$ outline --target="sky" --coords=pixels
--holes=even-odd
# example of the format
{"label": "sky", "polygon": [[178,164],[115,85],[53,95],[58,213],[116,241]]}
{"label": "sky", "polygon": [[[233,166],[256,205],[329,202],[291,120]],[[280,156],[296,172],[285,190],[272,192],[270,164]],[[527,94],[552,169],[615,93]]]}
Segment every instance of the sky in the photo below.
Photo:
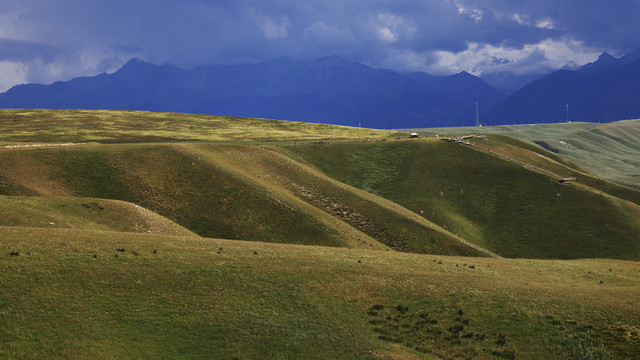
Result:
{"label": "sky", "polygon": [[285,56],[299,60],[313,60],[326,56],[338,55],[350,61],[402,72],[421,71],[436,75],[444,75],[467,71],[476,75],[509,70],[520,75],[546,73],[570,63],[581,65],[595,60],[602,51],[619,57],[640,47],[640,0],[321,0],[315,1],[291,0],[0,0],[0,92],[20,83],[43,83],[113,72],[134,57],[157,64],[171,63],[182,68],[190,68],[204,64],[232,64],[255,63]]}

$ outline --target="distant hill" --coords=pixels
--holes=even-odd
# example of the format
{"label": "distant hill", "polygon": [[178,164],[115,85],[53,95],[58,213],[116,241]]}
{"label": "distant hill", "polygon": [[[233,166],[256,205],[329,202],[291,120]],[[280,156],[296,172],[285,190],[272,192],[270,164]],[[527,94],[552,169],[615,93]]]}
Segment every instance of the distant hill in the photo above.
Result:
{"label": "distant hill", "polygon": [[472,125],[475,121],[475,99],[480,100],[485,111],[505,97],[478,78],[466,73],[444,77],[435,77],[422,73],[416,73],[406,76],[386,69],[375,69],[359,63],[351,63],[334,55],[314,61],[297,61],[284,57],[261,63],[235,66],[221,65],[206,65],[187,70],[170,65],[155,65],[136,59],[131,60],[115,73],[74,79],[49,85],[31,84],[15,86],[0,96],[0,108],[113,109],[163,111],[281,119],[376,128],[398,128]]}
{"label": "distant hill", "polygon": [[600,177],[619,184],[640,189],[640,119],[618,121],[606,124],[590,123],[568,123],[522,125],[470,127],[420,129],[412,129],[422,135],[449,134],[463,135],[472,133],[485,134],[501,134],[529,142],[570,160]]}
{"label": "distant hill", "polygon": [[602,54],[597,61],[583,66],[576,71],[560,70],[533,82],[515,92],[485,115],[482,122],[489,125],[506,124],[544,123],[563,122],[567,120],[567,104],[569,104],[569,121],[598,122],[608,122],[627,119],[640,118],[640,103],[636,97],[640,90],[640,52],[636,51],[624,57],[617,59],[606,53]]}

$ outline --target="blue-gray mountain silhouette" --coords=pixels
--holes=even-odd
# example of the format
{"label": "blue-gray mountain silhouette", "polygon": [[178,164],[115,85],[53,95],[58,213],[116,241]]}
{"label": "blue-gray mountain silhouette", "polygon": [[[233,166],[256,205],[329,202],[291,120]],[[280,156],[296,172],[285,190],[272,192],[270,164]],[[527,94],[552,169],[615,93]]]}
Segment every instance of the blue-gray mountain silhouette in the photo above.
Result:
{"label": "blue-gray mountain silhouette", "polygon": [[559,70],[527,85],[515,92],[485,115],[482,122],[489,125],[498,124],[549,123],[567,121],[567,104],[569,104],[569,121],[606,122],[635,118],[640,118],[640,51],[636,51],[620,58],[616,58],[606,53],[602,54],[597,61],[584,65],[575,71]]}
{"label": "blue-gray mountain silhouette", "polygon": [[487,110],[504,98],[502,94],[476,77],[466,73],[449,76],[433,76],[422,73],[403,75],[386,69],[375,69],[359,63],[352,63],[335,56],[312,61],[297,61],[284,57],[256,64],[236,65],[206,65],[187,70],[169,64],[155,65],[134,58],[113,74],[103,74],[93,77],[83,77],[48,85],[32,84],[15,86],[0,96],[0,108],[64,108],[142,110],[179,112],[269,118],[377,128],[403,128],[471,125],[475,123],[475,101],[479,101],[483,110]]}

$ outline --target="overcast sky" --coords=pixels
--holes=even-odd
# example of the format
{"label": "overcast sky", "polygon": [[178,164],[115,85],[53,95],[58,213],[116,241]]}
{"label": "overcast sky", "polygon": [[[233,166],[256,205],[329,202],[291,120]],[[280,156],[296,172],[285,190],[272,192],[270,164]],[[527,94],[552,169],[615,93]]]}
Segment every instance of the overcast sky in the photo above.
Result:
{"label": "overcast sky", "polygon": [[619,57],[640,47],[640,0],[365,0],[99,0],[0,0],[0,92],[16,84],[33,82],[46,83],[81,76],[115,71],[129,59],[135,57],[158,64],[169,63],[186,68],[208,63],[234,64],[259,62],[285,55],[293,59],[312,60],[325,56],[338,55],[348,60],[400,71],[423,71],[433,74],[450,74],[464,70],[476,74],[506,70],[522,73],[535,73],[559,68],[572,61],[580,65],[595,60],[603,50]]}

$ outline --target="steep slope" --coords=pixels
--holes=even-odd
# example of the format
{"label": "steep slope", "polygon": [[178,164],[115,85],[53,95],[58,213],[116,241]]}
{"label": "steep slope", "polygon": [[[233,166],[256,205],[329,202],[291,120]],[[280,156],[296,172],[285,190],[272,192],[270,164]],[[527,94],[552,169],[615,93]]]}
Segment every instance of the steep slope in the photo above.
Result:
{"label": "steep slope", "polygon": [[[357,144],[342,143],[323,145],[324,149],[308,146],[288,147],[291,151],[334,178],[356,187],[372,192],[395,202],[474,243],[502,256],[536,258],[573,258],[596,257],[635,259],[640,258],[640,242],[636,236],[640,231],[640,192],[601,183],[586,175],[583,182],[561,185],[548,176],[480,150],[435,140]],[[542,153],[520,148],[521,155],[517,155],[517,147],[501,145],[505,140],[496,139],[482,145],[489,147],[494,140],[505,152],[535,163]],[[540,165],[558,171],[561,176],[574,176],[580,172],[553,159],[552,153]]]}
{"label": "steep slope", "polygon": [[30,84],[17,86],[0,95],[0,108],[109,109],[163,111],[269,118],[376,128],[393,128],[473,124],[473,101],[467,98],[482,97],[493,103],[497,92],[481,80],[468,74],[439,79],[437,86],[426,86],[410,77],[386,69],[375,69],[359,63],[351,63],[335,56],[314,61],[296,61],[285,57],[261,63],[235,66],[217,65],[205,65],[189,70],[180,69],[171,65],[160,66],[133,59],[115,73],[75,79],[48,85]]}
{"label": "steep slope", "polygon": [[77,196],[122,200],[134,203],[166,217],[202,236],[234,239],[346,246],[356,241],[353,236],[318,223],[316,219],[302,209],[289,206],[263,191],[260,186],[244,181],[212,164],[199,161],[196,157],[185,155],[171,146],[159,145],[122,146],[79,146],[71,148],[21,149],[0,152],[1,172],[6,185],[2,187],[2,193],[14,195],[44,195],[65,193]]}

